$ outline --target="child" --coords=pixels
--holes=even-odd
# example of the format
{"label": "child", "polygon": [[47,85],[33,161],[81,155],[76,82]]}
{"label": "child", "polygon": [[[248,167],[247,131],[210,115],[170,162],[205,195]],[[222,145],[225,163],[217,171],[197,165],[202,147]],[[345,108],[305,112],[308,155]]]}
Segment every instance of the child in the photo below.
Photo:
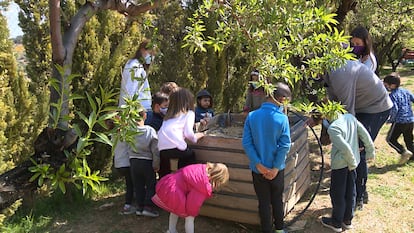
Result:
{"label": "child", "polygon": [[243,109],[244,114],[247,115],[248,112],[253,111],[259,108],[260,108],[261,104],[266,101],[266,94],[263,87],[261,87],[257,88],[257,84],[252,82],[256,82],[259,81],[259,71],[257,70],[253,70],[250,75],[249,86],[248,91],[247,89],[246,101],[245,105]]}
{"label": "child", "polygon": [[209,119],[210,119],[214,116],[214,112],[212,108],[213,104],[213,100],[211,95],[210,94],[207,90],[201,90],[197,95],[197,106],[195,110],[195,121],[196,123],[200,122],[203,126],[207,124]]}
{"label": "child", "polygon": [[[399,163],[402,164],[406,163],[412,156],[414,152],[413,149],[413,126],[414,118],[411,103],[414,102],[414,95],[409,91],[405,89],[400,87],[400,78],[398,73],[392,73],[384,78],[384,85],[390,93],[390,97],[394,104],[389,117],[388,123],[392,123],[391,127],[387,135],[387,140],[388,144],[396,150],[401,156]],[[406,147],[405,149],[398,141],[398,138],[402,133]]]}
{"label": "child", "polygon": [[194,96],[187,88],[179,88],[170,95],[169,107],[167,113],[164,117],[164,120],[160,129],[158,132],[158,146],[160,153],[160,157],[161,161],[159,175],[161,178],[171,172],[170,163],[170,158],[178,158],[178,168],[195,163],[195,154],[187,145],[185,139],[195,143],[205,134],[201,133],[194,133],[193,130],[195,120],[194,105]]}
{"label": "child", "polygon": [[277,233],[283,233],[283,223],[284,211],[283,204],[284,176],[285,160],[291,145],[289,123],[288,118],[283,112],[281,104],[290,98],[291,92],[288,86],[282,83],[277,83],[273,96],[269,96],[259,109],[249,113],[246,119],[244,127],[242,142],[243,147],[250,161],[249,167],[252,171],[253,184],[259,204],[259,212],[262,231],[265,233],[273,233],[272,226],[272,212],[273,214],[273,220],[275,227]]}
{"label": "child", "polygon": [[196,164],[190,165],[178,170],[174,173],[163,177],[157,184],[156,189],[156,193],[152,198],[153,202],[157,205],[170,213],[169,222],[169,229],[166,233],[177,233],[176,226],[178,221],[178,217],[185,217],[185,233],[194,233],[194,219],[198,214],[201,207],[204,201],[212,196],[212,192],[228,182],[229,178],[228,168],[223,163],[207,163],[205,164]]}
{"label": "child", "polygon": [[172,81],[163,83],[161,87],[160,88],[160,92],[164,93],[169,96],[171,93],[177,90],[178,90],[179,86],[174,82],[170,82]]}
{"label": "child", "polygon": [[163,118],[167,112],[168,108],[169,101],[169,97],[167,94],[160,92],[156,92],[152,97],[152,110],[150,119],[147,118],[145,121],[145,125],[148,125],[152,127],[157,131],[159,130],[162,124],[163,120]]}
{"label": "child", "polygon": [[160,162],[159,157],[159,152],[157,147],[158,141],[157,134],[153,128],[144,124],[146,116],[145,110],[143,110],[139,113],[142,118],[138,123],[137,121],[139,133],[135,137],[135,142],[134,146],[130,146],[128,151],[129,157],[131,174],[138,207],[136,211],[136,215],[142,215],[152,217],[158,217],[159,213],[153,209],[153,204],[150,198],[155,194],[156,176],[155,172],[159,171],[159,166]]}
{"label": "child", "polygon": [[343,228],[347,230],[353,228],[352,221],[354,214],[354,209],[356,202],[356,169],[360,161],[360,155],[359,140],[362,140],[366,154],[366,158],[374,158],[374,144],[368,132],[365,128],[352,114],[347,113],[345,114],[334,114],[331,119],[327,119],[332,123],[328,126],[328,133],[332,142],[331,159],[331,175],[330,194],[332,206],[332,217],[322,217],[321,222],[324,226],[329,228],[336,232],[342,232]]}

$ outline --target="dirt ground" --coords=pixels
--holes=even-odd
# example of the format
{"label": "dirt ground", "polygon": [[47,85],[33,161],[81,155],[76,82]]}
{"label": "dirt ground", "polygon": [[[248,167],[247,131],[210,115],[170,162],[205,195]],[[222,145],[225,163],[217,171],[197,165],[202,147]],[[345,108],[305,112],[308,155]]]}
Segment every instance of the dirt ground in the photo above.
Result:
{"label": "dirt ground", "polygon": [[[82,214],[78,216],[69,218],[72,220],[59,220],[55,222],[51,232],[63,232],[70,233],[74,232],[95,233],[158,233],[165,232],[168,227],[168,213],[160,210],[160,217],[156,218],[152,218],[132,215],[125,216],[118,213],[123,203],[123,196],[121,195],[97,201],[95,207],[82,210]],[[329,156],[325,153],[325,169],[319,191],[312,203],[303,215],[299,218],[289,228],[289,232],[308,233],[327,233],[332,231],[323,227],[320,223],[320,217],[330,214],[331,206],[329,196]],[[234,233],[253,233],[260,232],[259,226],[254,226],[211,218],[200,216],[196,218],[195,227],[197,233],[209,233],[213,232]],[[285,219],[287,223],[291,223],[292,219],[298,216],[308,203],[315,190],[317,182],[319,178],[321,166],[321,158],[318,152],[319,149],[310,137],[311,149],[314,153],[310,155],[313,162],[311,168],[313,179],[311,187],[294,209]],[[369,216],[376,210],[370,206],[381,205],[381,203],[375,203],[379,197],[371,197],[372,201],[365,208],[362,212],[356,214],[354,223],[358,228],[347,232],[385,232],[382,227],[383,219],[371,219]],[[383,146],[385,142],[384,135],[380,135],[376,144]],[[180,219],[178,227],[179,232],[184,232],[184,223]],[[357,226],[369,222],[369,227],[361,227]],[[358,216],[363,212],[363,216]],[[325,152],[328,148],[324,148]]]}
{"label": "dirt ground", "polygon": [[[414,232],[414,207],[413,203],[414,181],[413,177],[404,180],[392,170],[403,169],[399,166],[374,163],[370,164],[373,179],[368,179],[368,190],[370,194],[370,203],[364,206],[364,211],[357,211],[353,222],[355,229],[347,231],[351,233],[366,232],[374,232],[378,233],[387,232]],[[123,196],[116,196],[97,201],[94,208],[86,208],[68,220],[62,219],[55,222],[50,232],[69,233],[73,232],[96,233],[161,233],[166,232],[168,225],[168,214],[162,210],[159,218],[151,218],[132,215],[124,216],[118,214],[123,202]],[[329,216],[331,209],[329,194],[329,179],[330,173],[328,147],[324,147],[325,167],[320,188],[314,200],[305,213],[298,218],[289,228],[289,232],[308,233],[326,233],[333,231],[323,227],[320,223],[320,216]],[[200,233],[253,233],[260,232],[259,226],[254,226],[200,216],[195,219],[195,232]],[[288,224],[302,211],[309,202],[315,190],[321,169],[321,157],[318,151],[319,149],[310,131],[309,138],[311,152],[310,157],[312,161],[312,183],[308,191],[294,209],[285,219]],[[388,128],[384,126],[375,142],[377,153],[388,155],[393,162],[398,160],[397,154],[385,143],[385,138]],[[396,192],[389,194],[398,196],[397,200],[371,191],[382,188],[395,188]],[[180,220],[178,227],[179,232],[184,232],[183,220]],[[414,167],[414,162],[410,162],[407,167]],[[398,200],[406,198],[405,203]],[[400,192],[401,185],[405,189]]]}

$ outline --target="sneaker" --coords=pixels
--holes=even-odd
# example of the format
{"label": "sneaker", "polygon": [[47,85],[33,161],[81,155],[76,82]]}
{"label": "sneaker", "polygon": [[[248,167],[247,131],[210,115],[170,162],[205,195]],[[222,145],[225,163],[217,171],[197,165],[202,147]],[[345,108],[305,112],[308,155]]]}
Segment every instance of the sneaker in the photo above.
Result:
{"label": "sneaker", "polygon": [[128,205],[126,205],[122,208],[124,209],[120,211],[120,214],[124,215],[128,215],[132,214],[136,212],[136,208],[134,206]]}
{"label": "sneaker", "polygon": [[363,209],[363,203],[364,205],[363,200],[359,201],[356,202],[355,210],[362,211]]}
{"label": "sneaker", "polygon": [[144,216],[151,217],[158,217],[159,215],[158,211],[152,209],[152,208],[147,207],[142,211],[142,215]]}
{"label": "sneaker", "polygon": [[413,155],[413,153],[412,152],[408,150],[404,150],[401,154],[401,157],[399,161],[399,164],[404,164],[410,160],[410,159]]}
{"label": "sneaker", "polygon": [[342,228],[346,229],[344,230],[349,230],[354,228],[351,221],[344,221],[342,224]]}
{"label": "sneaker", "polygon": [[333,224],[332,219],[333,218],[323,217],[322,217],[321,221],[322,225],[333,230],[334,232],[338,232],[338,233],[343,231],[342,227],[341,226],[337,226]]}

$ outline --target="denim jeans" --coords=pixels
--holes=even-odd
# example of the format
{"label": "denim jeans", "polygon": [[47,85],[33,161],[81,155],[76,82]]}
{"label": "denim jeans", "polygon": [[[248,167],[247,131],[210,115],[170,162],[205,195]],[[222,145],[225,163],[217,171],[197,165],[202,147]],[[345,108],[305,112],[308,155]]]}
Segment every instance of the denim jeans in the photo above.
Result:
{"label": "denim jeans", "polygon": [[[372,140],[374,142],[381,128],[384,124],[388,118],[390,113],[391,109],[378,113],[356,113],[356,117],[364,126],[370,135]],[[368,173],[368,169],[366,161],[365,150],[360,153],[361,157],[361,160],[356,170],[357,172],[356,184],[357,196],[357,202],[362,201],[364,197],[364,193],[366,192],[366,186]]]}
{"label": "denim jeans", "polygon": [[347,167],[340,169],[332,169],[331,175],[330,194],[332,205],[332,220],[334,225],[340,226],[345,221],[352,221],[354,214],[354,210],[356,194],[355,184],[356,174],[356,170],[349,171]]}
{"label": "denim jeans", "polygon": [[254,188],[258,199],[259,205],[259,213],[262,231],[265,233],[269,233],[273,232],[272,227],[272,218],[276,230],[280,230],[283,229],[283,224],[284,212],[283,203],[284,179],[284,170],[280,170],[277,175],[273,180],[264,179],[263,175],[252,172],[253,182]]}

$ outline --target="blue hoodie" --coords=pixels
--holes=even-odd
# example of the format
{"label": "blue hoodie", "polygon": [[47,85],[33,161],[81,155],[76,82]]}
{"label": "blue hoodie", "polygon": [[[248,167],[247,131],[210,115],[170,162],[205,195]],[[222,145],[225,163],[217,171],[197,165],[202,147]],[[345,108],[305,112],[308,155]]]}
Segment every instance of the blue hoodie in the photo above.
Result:
{"label": "blue hoodie", "polygon": [[250,161],[250,169],[254,172],[260,174],[256,167],[259,163],[270,169],[275,168],[282,171],[285,167],[285,161],[291,145],[289,121],[287,116],[282,112],[282,108],[271,102],[264,102],[260,108],[249,113],[245,122],[242,143],[244,149]]}

